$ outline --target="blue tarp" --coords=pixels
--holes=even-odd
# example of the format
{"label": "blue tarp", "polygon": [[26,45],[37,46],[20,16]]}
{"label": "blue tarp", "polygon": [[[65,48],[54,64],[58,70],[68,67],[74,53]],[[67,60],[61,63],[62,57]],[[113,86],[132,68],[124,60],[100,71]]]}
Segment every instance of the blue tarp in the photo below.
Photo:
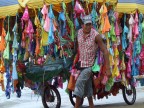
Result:
{"label": "blue tarp", "polygon": [[19,0],[0,0],[0,7],[13,5],[19,4],[18,1]]}
{"label": "blue tarp", "polygon": [[140,4],[144,4],[144,0],[118,0],[118,3],[133,3]]}

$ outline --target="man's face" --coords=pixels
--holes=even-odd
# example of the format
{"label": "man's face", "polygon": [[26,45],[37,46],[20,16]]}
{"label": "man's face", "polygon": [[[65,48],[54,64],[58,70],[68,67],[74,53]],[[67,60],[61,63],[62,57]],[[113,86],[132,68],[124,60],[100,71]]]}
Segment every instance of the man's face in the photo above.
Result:
{"label": "man's face", "polygon": [[90,23],[86,23],[88,24],[84,24],[84,28],[83,28],[85,33],[90,33],[92,26],[92,24]]}

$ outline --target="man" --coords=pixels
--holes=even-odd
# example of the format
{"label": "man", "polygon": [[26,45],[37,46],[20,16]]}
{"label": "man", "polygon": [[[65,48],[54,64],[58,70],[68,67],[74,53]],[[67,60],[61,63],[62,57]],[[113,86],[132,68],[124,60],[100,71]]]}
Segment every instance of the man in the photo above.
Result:
{"label": "man", "polygon": [[91,17],[90,15],[86,15],[83,19],[83,23],[84,23],[82,28],[78,31],[77,42],[78,47],[79,51],[79,59],[80,67],[81,71],[76,83],[74,93],[76,96],[76,101],[75,108],[80,108],[81,104],[81,99],[86,96],[88,99],[90,108],[94,108],[93,100],[92,95],[93,97],[92,79],[91,75],[92,73],[91,67],[92,67],[95,61],[97,47],[99,46],[101,50],[103,53],[106,66],[106,73],[109,78],[111,75],[109,61],[109,53],[107,49],[105,44],[103,42],[101,37],[97,31],[92,28],[92,22]]}

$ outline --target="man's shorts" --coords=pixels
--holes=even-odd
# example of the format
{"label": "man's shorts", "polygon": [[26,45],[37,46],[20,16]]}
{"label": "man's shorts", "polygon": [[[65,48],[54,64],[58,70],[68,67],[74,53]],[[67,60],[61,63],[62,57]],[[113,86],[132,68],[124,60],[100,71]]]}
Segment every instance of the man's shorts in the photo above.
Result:
{"label": "man's shorts", "polygon": [[79,76],[76,82],[74,93],[75,95],[81,98],[85,97],[89,97],[93,95],[92,80],[92,72],[91,67],[87,67],[89,68],[86,68],[81,71]]}

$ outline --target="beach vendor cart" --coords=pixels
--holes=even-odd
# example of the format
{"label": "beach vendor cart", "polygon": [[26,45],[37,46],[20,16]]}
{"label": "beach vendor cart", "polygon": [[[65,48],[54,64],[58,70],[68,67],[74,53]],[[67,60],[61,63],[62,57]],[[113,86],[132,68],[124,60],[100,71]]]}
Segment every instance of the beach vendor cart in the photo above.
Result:
{"label": "beach vendor cart", "polygon": [[[92,68],[93,72],[93,76],[94,96],[97,96],[98,99],[101,99],[106,96],[107,97],[112,94],[114,97],[118,94],[120,89],[122,90],[123,96],[126,103],[130,105],[134,104],[136,99],[136,93],[134,76],[141,75],[144,73],[143,69],[144,49],[143,45],[144,41],[143,31],[144,31],[143,11],[140,4],[131,6],[136,6],[135,10],[130,11],[126,9],[121,12],[121,4],[118,3],[126,2],[119,0],[52,0],[6,0],[10,3],[12,3],[13,8],[13,12],[7,7],[10,11],[4,13],[5,8],[0,6],[0,30],[1,28],[0,37],[0,58],[1,56],[0,65],[0,81],[1,85],[5,90],[7,98],[10,98],[11,91],[15,92],[15,90],[20,98],[21,94],[20,88],[22,88],[25,86],[28,87],[36,92],[41,95],[43,104],[45,108],[53,107],[60,108],[61,104],[61,97],[57,88],[63,88],[63,81],[69,80],[68,86],[70,99],[72,104],[75,105],[75,95],[73,95],[73,92],[77,76],[78,76],[78,70],[73,71],[73,49],[75,48],[74,41],[76,37],[77,32],[81,27],[81,19],[82,15],[87,14],[91,14],[93,27],[101,34],[109,52],[109,57],[112,74],[112,78],[108,79],[104,76],[105,68],[102,54],[100,50],[98,50],[96,59],[93,67]],[[6,76],[7,84],[5,89],[4,87],[2,74],[3,76],[4,72],[6,72]],[[7,1],[3,0],[0,4],[5,2]]]}

